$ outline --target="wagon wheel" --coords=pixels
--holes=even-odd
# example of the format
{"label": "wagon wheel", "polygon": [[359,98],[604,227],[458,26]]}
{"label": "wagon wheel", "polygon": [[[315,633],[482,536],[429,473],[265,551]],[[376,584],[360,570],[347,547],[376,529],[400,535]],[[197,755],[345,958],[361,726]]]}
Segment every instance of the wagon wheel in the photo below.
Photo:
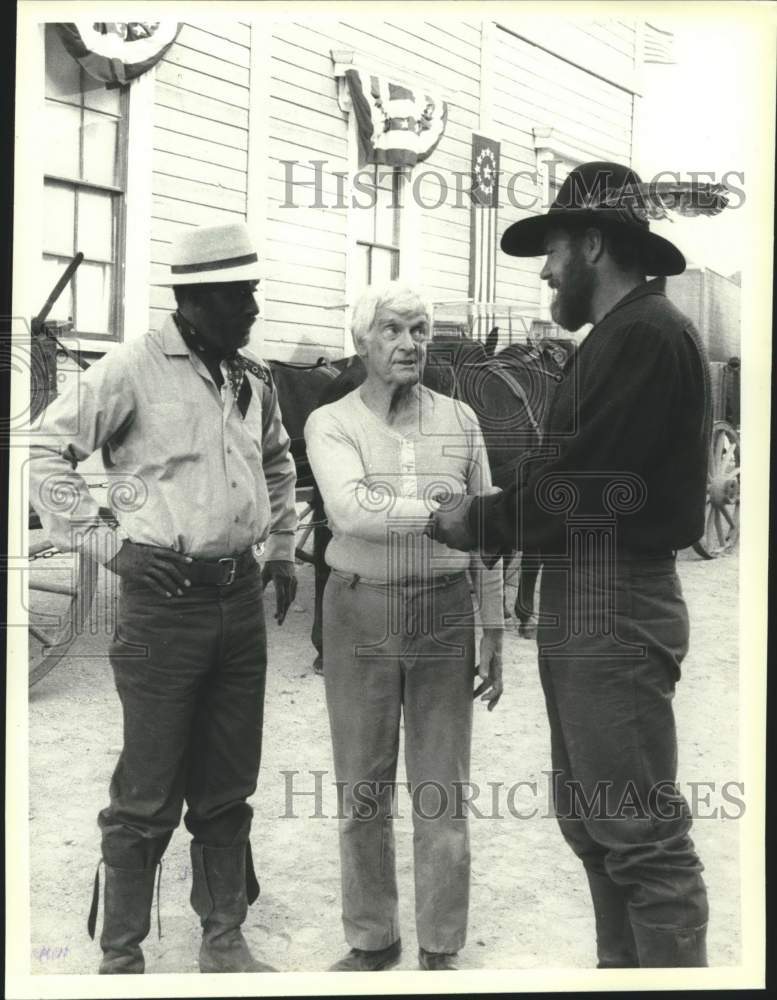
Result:
{"label": "wagon wheel", "polygon": [[704,534],[693,546],[694,550],[705,559],[712,559],[733,549],[738,541],[739,532],[740,480],[740,440],[737,431],[725,421],[718,421],[713,425],[709,456],[707,497]]}
{"label": "wagon wheel", "polygon": [[28,593],[29,619],[29,687],[34,686],[54,669],[83,631],[91,609],[97,582],[97,565],[87,557],[74,553],[60,553],[45,539],[37,515],[31,515],[29,556],[30,564]]}

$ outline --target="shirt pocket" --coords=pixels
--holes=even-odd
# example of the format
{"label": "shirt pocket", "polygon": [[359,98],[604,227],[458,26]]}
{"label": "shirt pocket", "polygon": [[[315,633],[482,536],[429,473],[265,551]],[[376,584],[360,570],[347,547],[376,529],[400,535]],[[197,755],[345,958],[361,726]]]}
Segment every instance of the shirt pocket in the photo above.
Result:
{"label": "shirt pocket", "polygon": [[167,467],[174,463],[199,461],[205,449],[213,445],[212,430],[221,428],[219,414],[213,414],[214,429],[206,426],[206,421],[197,419],[197,414],[183,403],[170,402],[146,405],[141,414],[139,433],[135,438],[136,444],[141,450],[144,465]]}

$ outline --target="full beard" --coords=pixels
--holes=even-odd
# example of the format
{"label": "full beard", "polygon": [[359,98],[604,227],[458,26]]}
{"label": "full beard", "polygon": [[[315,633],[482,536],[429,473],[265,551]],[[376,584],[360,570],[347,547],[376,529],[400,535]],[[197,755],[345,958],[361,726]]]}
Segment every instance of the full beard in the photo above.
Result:
{"label": "full beard", "polygon": [[551,318],[566,330],[573,332],[589,322],[594,282],[594,272],[581,257],[575,257],[570,261],[551,306]]}

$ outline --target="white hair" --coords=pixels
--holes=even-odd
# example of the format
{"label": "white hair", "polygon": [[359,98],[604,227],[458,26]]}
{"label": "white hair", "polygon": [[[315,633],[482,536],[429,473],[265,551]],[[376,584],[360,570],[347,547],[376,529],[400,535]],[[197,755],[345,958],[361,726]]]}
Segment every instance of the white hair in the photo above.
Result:
{"label": "white hair", "polygon": [[390,309],[402,315],[407,315],[420,312],[425,315],[427,323],[431,323],[431,307],[419,290],[407,284],[395,280],[383,284],[370,286],[361,293],[354,304],[351,317],[351,329],[354,345],[358,353],[368,338],[374,326],[378,314],[381,310]]}

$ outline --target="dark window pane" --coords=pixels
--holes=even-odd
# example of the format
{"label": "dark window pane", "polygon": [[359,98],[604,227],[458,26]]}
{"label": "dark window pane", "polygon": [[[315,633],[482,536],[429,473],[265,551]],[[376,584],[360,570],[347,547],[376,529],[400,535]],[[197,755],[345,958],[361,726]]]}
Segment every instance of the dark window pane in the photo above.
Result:
{"label": "dark window pane", "polygon": [[81,105],[81,93],[80,84],[81,70],[79,65],[66,51],[53,24],[47,24],[45,28],[45,51],[46,73],[45,96],[77,105]]}

